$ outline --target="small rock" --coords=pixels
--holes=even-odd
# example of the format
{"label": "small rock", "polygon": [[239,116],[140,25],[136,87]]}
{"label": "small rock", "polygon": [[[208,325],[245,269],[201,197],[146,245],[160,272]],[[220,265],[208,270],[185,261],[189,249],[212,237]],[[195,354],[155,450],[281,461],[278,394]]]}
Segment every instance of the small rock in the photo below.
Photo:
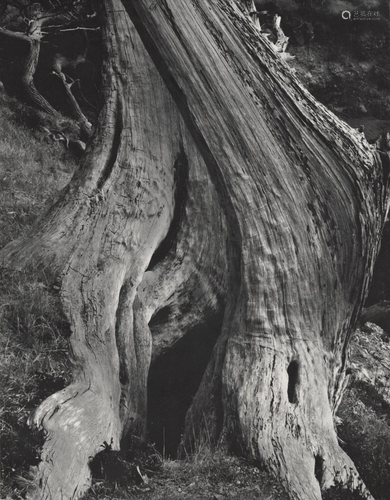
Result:
{"label": "small rock", "polygon": [[367,114],[367,109],[363,103],[359,103],[358,108],[359,111],[364,114]]}

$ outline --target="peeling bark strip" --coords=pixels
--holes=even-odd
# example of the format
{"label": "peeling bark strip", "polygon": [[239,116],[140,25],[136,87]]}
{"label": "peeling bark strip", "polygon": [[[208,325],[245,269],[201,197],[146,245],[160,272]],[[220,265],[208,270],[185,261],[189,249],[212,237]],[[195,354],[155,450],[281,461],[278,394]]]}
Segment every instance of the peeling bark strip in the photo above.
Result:
{"label": "peeling bark strip", "polygon": [[165,0],[151,4],[146,0],[132,0],[123,2],[176,102],[203,155],[228,219],[230,234],[235,229],[241,245],[241,260],[234,265],[239,275],[237,300],[232,289],[225,324],[211,363],[188,416],[184,445],[188,447],[195,432],[198,436],[209,433],[205,426],[217,421],[218,398],[223,410],[223,423],[214,436],[219,441],[265,463],[286,482],[292,497],[302,499],[321,499],[320,490],[340,482],[370,498],[351,461],[338,446],[331,414],[343,386],[347,341],[365,295],[383,223],[384,195],[379,157],[368,144],[309,95],[274,53],[269,43],[258,34],[234,1],[204,0]]}

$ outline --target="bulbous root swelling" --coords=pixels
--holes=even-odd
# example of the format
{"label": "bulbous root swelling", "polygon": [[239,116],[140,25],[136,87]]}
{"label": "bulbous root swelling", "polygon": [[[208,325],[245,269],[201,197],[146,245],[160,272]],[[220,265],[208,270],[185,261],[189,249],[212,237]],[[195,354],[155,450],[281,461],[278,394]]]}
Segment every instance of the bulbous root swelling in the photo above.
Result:
{"label": "bulbous root swelling", "polygon": [[[371,498],[349,458],[339,448],[332,418],[344,388],[348,338],[362,304],[378,247],[385,213],[385,187],[379,158],[364,140],[320,105],[303,89],[249,20],[248,13],[240,2],[166,0],[150,6],[147,0],[104,0],[101,14],[104,25],[104,104],[98,129],[75,177],[51,211],[25,240],[12,243],[0,253],[4,266],[24,266],[31,262],[62,278],[61,298],[72,330],[73,384],[43,402],[30,420],[47,434],[30,499],[79,498],[91,482],[87,462],[100,450],[104,440],[117,448],[130,432],[145,436],[147,377],[150,363],[214,311],[224,311],[223,327],[199,390],[187,414],[182,450],[189,450],[206,435],[209,441],[265,463],[283,481],[293,499],[319,500],[323,490],[337,483],[361,492],[363,498]],[[163,309],[167,312],[154,328],[150,320]]]}

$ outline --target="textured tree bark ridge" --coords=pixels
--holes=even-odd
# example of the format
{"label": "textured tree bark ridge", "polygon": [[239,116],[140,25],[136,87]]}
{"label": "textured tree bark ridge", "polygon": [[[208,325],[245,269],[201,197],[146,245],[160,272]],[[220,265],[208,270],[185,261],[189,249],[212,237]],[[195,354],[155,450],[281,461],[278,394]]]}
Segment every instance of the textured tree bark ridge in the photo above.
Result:
{"label": "textured tree bark ridge", "polygon": [[[78,499],[91,483],[88,462],[107,440],[117,449],[130,433],[145,435],[147,374],[151,363],[194,326],[205,321],[212,312],[225,311],[223,327],[201,385],[186,418],[186,428],[182,448],[187,450],[204,437],[219,445],[265,463],[285,484],[293,499],[320,500],[320,491],[340,482],[370,498],[350,459],[339,449],[332,416],[343,392],[348,339],[365,296],[382,229],[386,204],[381,165],[376,152],[357,134],[337,119],[306,92],[251,22],[248,9],[234,0],[131,0],[105,0],[102,4],[104,55],[104,102],[97,131],[74,178],[49,213],[37,225],[27,239],[10,243],[0,254],[2,266],[43,268],[61,279],[61,298],[72,330],[71,345],[75,366],[72,385],[42,402],[30,421],[47,432],[31,499]],[[160,311],[163,320],[152,323]]]}

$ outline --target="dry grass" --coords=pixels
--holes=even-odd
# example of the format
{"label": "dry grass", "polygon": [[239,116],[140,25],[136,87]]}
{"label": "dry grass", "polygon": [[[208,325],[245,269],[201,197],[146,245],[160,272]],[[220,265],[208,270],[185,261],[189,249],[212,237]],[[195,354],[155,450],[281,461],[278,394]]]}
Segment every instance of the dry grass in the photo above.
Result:
{"label": "dry grass", "polygon": [[126,487],[120,487],[114,482],[110,482],[98,480],[94,482],[90,492],[85,496],[84,500],[100,499],[127,500],[140,497],[146,500],[213,500],[231,499],[250,500],[288,500],[287,495],[279,483],[274,480],[265,472],[241,459],[218,452],[207,452],[204,448],[202,452],[184,460],[162,461],[159,469],[153,473],[149,473],[149,477],[146,483],[134,481]]}
{"label": "dry grass", "polygon": [[69,382],[68,347],[68,326],[61,314],[58,299],[47,284],[23,273],[2,270],[0,277],[0,382],[2,389],[0,396],[0,424],[2,471],[3,479],[12,483],[11,478],[21,474],[38,461],[40,445],[42,440],[40,435],[31,431],[27,424],[27,419],[32,410],[49,395],[65,387]]}
{"label": "dry grass", "polygon": [[[41,116],[29,108],[8,97],[0,91],[0,189],[1,194],[0,215],[0,248],[10,241],[24,234],[31,226],[55,197],[59,190],[67,184],[75,168],[75,162],[60,143],[45,141],[45,135],[34,127],[40,121],[43,125],[43,120]],[[30,127],[25,124],[26,117],[30,117]]]}

